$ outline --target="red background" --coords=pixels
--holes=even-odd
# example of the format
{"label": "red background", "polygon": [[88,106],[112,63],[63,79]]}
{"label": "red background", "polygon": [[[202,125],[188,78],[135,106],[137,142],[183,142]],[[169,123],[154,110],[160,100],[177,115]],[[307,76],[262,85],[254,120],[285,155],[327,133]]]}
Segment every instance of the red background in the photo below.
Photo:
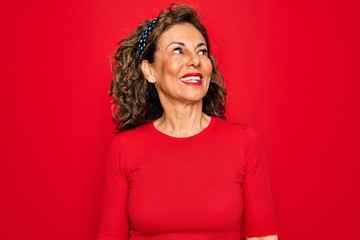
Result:
{"label": "red background", "polygon": [[[227,115],[229,120],[249,123],[261,136],[267,157],[275,207],[280,231],[280,239],[296,240],[311,239],[356,239],[360,225],[360,206],[359,179],[360,161],[359,144],[360,124],[359,9],[358,1],[288,1],[284,0],[240,1],[223,1],[219,3],[199,0],[190,2],[199,9],[208,28],[213,50],[227,83],[228,95]],[[168,6],[171,1],[102,1],[98,0],[48,1],[34,1],[1,3],[1,32],[0,131],[1,135],[0,168],[0,239],[9,240],[31,239],[84,240],[95,238],[99,218],[104,165],[109,143],[114,134],[107,91],[111,76],[109,58],[117,46],[116,42],[132,30],[143,18],[154,18],[162,8]]]}

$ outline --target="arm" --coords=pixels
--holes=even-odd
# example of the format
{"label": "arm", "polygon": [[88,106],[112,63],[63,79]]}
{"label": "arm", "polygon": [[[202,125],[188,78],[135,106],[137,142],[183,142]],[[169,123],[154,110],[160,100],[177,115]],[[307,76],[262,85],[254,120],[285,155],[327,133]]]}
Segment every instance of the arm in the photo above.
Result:
{"label": "arm", "polygon": [[275,221],[275,214],[273,208],[269,181],[267,167],[263,150],[257,135],[250,127],[247,131],[246,162],[246,171],[244,179],[244,215],[245,237],[249,240],[277,240],[277,234],[278,232]]}
{"label": "arm", "polygon": [[115,138],[110,146],[105,177],[105,184],[103,196],[103,201],[100,225],[97,240],[129,240],[129,224],[127,212],[128,183],[122,166],[120,157],[119,144],[116,138]]}
{"label": "arm", "polygon": [[246,238],[246,240],[278,240],[278,236],[277,235],[273,235],[273,236],[260,237]]}

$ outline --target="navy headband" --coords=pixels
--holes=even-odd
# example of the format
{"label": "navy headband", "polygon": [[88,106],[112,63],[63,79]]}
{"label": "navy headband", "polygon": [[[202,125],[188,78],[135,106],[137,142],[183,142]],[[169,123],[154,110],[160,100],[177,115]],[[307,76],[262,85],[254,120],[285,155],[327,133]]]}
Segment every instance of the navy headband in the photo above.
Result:
{"label": "navy headband", "polygon": [[153,29],[155,27],[157,18],[156,18],[150,22],[147,26],[145,30],[142,34],[140,39],[138,47],[139,53],[139,58],[138,63],[142,59],[146,43],[147,40],[149,35]]}

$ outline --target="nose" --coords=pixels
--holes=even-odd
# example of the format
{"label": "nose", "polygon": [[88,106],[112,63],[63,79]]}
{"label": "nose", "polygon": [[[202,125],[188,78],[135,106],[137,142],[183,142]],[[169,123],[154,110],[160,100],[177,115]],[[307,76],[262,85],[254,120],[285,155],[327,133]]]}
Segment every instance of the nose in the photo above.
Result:
{"label": "nose", "polygon": [[187,62],[187,66],[199,67],[200,65],[200,58],[198,54],[196,53],[198,52],[190,52],[188,56]]}

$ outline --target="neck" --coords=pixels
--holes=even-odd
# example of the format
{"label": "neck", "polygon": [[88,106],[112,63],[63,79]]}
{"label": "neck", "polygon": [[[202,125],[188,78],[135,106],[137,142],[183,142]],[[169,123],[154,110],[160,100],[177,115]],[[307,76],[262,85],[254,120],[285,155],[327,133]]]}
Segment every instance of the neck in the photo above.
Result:
{"label": "neck", "polygon": [[153,123],[156,129],[165,134],[175,137],[187,137],[192,136],[200,132],[206,128],[209,124],[211,118],[202,112],[202,104],[196,104],[198,105],[173,106],[171,108],[164,106],[164,112],[162,116]]}

